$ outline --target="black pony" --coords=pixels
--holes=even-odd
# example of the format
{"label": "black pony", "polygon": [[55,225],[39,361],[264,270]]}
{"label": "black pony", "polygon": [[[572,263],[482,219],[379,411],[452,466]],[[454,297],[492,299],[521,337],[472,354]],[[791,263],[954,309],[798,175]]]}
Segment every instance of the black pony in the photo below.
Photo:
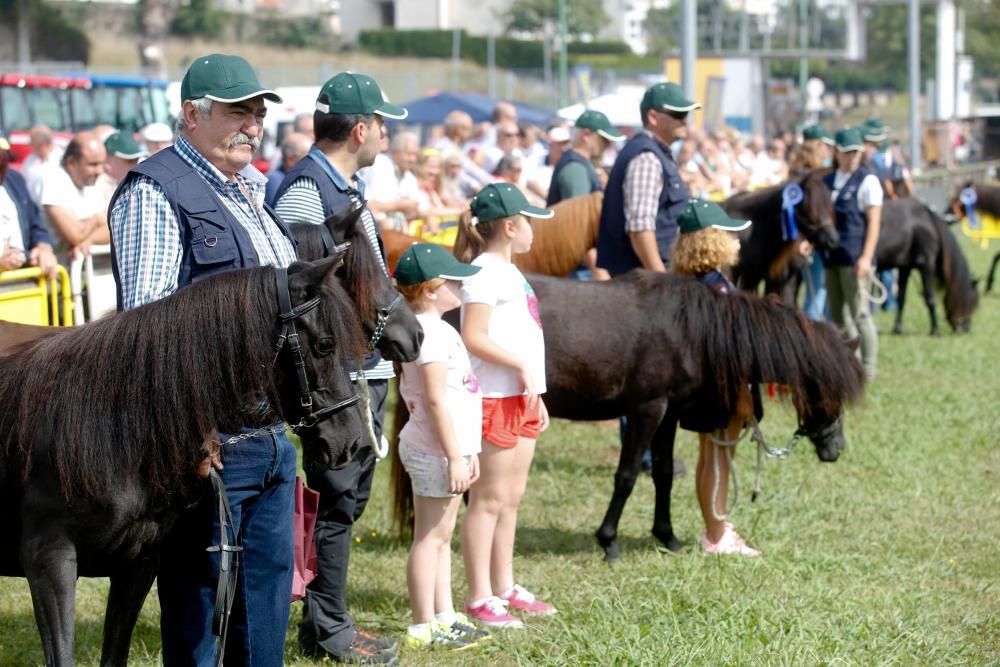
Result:
{"label": "black pony", "polygon": [[814,323],[777,300],[743,293],[723,295],[690,278],[637,271],[608,282],[580,282],[532,275],[528,278],[538,297],[545,338],[547,389],[544,399],[551,416],[577,420],[605,420],[627,415],[628,419],[611,503],[596,536],[609,561],[621,558],[616,526],[638,476],[642,454],[648,445],[653,449],[653,479],[657,491],[653,535],[672,551],[680,550],[670,519],[673,447],[678,417],[692,400],[711,401],[734,408],[740,388],[752,382],[774,382],[789,385],[800,424],[799,431],[813,441],[820,460],[835,461],[845,443],[840,419],[845,403],[858,399],[863,389],[862,370],[852,350],[829,323]]}
{"label": "black pony", "polygon": [[[0,516],[0,576],[27,576],[47,665],[73,665],[74,586],[77,576],[109,576],[111,580],[102,653],[102,665],[125,665],[136,619],[156,572],[160,544],[183,508],[196,500],[204,485],[195,473],[207,455],[203,443],[245,424],[272,420],[251,417],[251,407],[266,399],[282,419],[295,423],[351,397],[354,391],[342,367],[344,357],[360,353],[365,347],[355,308],[334,274],[343,254],[315,264],[295,263],[288,271],[288,291],[293,308],[317,299],[316,306],[296,319],[312,410],[303,409],[295,359],[286,345],[277,354],[275,346],[283,327],[274,267],[232,271],[207,278],[157,302],[41,338],[0,359],[0,500],[6,510]],[[334,421],[322,420],[312,427],[321,432],[340,428]],[[326,441],[337,442],[335,433],[327,433]]]}
{"label": "black pony", "polygon": [[[989,213],[995,219],[1000,220],[1000,186],[974,183],[970,181],[965,183],[956,194],[951,203],[951,212],[959,219],[967,215],[964,206],[960,199],[961,192],[966,189],[972,189],[977,193],[975,207],[976,211]],[[992,259],[988,275],[985,291],[990,292],[993,288],[996,269],[1000,263],[1000,251],[998,251]]]}
{"label": "black pony", "polygon": [[947,320],[954,331],[967,332],[970,328],[972,315],[978,305],[979,298],[976,283],[971,274],[968,263],[946,222],[916,198],[885,200],[882,209],[880,234],[876,252],[876,263],[879,269],[898,269],[898,306],[893,332],[902,334],[902,317],[910,271],[915,269],[921,274],[924,298],[929,313],[932,335],[940,335],[935,306],[935,278],[943,284],[945,313]]}
{"label": "black pony", "polygon": [[[787,305],[795,305],[802,259],[798,251],[798,240],[792,240],[782,224],[783,192],[788,183],[751,192],[738,194],[721,204],[729,215],[735,218],[752,220],[754,224],[741,234],[741,247],[739,261],[733,272],[734,281],[741,289],[756,292],[761,281],[765,283],[765,293],[779,294]],[[813,170],[789,182],[799,183],[803,196],[802,201],[796,205],[796,226],[801,235],[817,248],[834,248],[839,240],[835,227],[830,191],[822,179],[829,170]]]}

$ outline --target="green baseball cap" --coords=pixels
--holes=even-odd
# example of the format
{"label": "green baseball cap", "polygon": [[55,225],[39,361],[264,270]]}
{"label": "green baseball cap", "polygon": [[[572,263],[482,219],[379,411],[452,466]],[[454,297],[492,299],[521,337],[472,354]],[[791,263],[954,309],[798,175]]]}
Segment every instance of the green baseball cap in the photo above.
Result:
{"label": "green baseball cap", "polygon": [[604,113],[594,110],[585,110],[577,119],[575,123],[575,127],[583,129],[587,129],[595,132],[609,141],[618,141],[624,138],[624,135],[613,126],[608,118]]}
{"label": "green baseball cap", "polygon": [[486,222],[497,219],[520,215],[541,219],[553,218],[554,212],[549,209],[532,206],[520,190],[515,186],[505,183],[490,183],[472,198],[470,205],[473,215],[477,218],[477,222]]}
{"label": "green baseball cap", "polygon": [[406,109],[388,102],[378,84],[370,76],[349,72],[342,72],[327,81],[321,88],[315,107],[320,112],[330,114],[356,114],[369,115],[376,114],[395,120],[405,119],[408,114]]}
{"label": "green baseball cap", "polygon": [[115,132],[106,139],[104,144],[108,154],[113,155],[126,160],[138,159],[148,155],[147,151],[141,148],[130,133],[122,132]]}
{"label": "green baseball cap", "polygon": [[234,103],[260,96],[275,103],[281,103],[282,99],[277,93],[261,85],[253,69],[247,61],[238,56],[219,54],[212,54],[198,58],[193,61],[184,76],[181,85],[181,102],[203,98],[225,103]]}
{"label": "green baseball cap", "polygon": [[441,278],[449,280],[462,280],[480,272],[480,267],[461,262],[440,245],[429,243],[417,243],[406,249],[398,261],[394,275],[398,285],[413,285],[437,278]]}
{"label": "green baseball cap", "polygon": [[687,100],[681,87],[673,83],[658,83],[646,90],[641,101],[640,110],[643,114],[650,109],[654,109],[662,111],[687,112],[700,108],[702,104]]}
{"label": "green baseball cap", "polygon": [[845,152],[860,151],[864,149],[864,143],[861,129],[856,127],[848,127],[838,131],[835,136],[835,144],[838,151]]}
{"label": "green baseball cap", "polygon": [[825,127],[819,124],[814,124],[803,129],[803,140],[807,141],[814,140],[818,140],[832,146],[835,142]]}
{"label": "green baseball cap", "polygon": [[691,200],[681,213],[678,219],[679,230],[682,234],[695,232],[714,227],[728,231],[739,231],[747,228],[753,223],[749,220],[743,220],[730,218],[723,208],[715,203],[701,200]]}
{"label": "green baseball cap", "polygon": [[882,120],[877,118],[871,118],[862,127],[863,140],[869,142],[880,143],[888,139],[888,129]]}

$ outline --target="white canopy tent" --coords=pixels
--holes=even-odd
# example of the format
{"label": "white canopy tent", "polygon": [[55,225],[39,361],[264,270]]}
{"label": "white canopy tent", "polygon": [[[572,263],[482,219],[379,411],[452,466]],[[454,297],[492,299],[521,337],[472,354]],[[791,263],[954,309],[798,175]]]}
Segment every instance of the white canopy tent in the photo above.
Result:
{"label": "white canopy tent", "polygon": [[612,125],[623,128],[639,128],[642,124],[639,106],[646,87],[638,86],[621,86],[613,93],[606,94],[593,98],[588,105],[576,104],[561,109],[557,112],[560,117],[572,122],[587,109],[600,111],[607,116]]}

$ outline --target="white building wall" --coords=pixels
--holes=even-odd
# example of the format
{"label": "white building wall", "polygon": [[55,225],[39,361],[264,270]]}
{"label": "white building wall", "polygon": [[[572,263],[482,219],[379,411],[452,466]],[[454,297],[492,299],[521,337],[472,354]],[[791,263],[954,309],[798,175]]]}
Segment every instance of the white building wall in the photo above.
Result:
{"label": "white building wall", "polygon": [[341,35],[350,40],[354,40],[362,30],[374,29],[391,26],[383,25],[381,4],[380,0],[340,0],[339,18]]}

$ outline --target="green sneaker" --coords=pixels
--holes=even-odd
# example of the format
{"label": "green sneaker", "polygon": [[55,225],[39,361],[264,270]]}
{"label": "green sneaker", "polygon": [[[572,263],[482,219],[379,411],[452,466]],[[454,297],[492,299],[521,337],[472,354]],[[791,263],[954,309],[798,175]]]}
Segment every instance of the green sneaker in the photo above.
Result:
{"label": "green sneaker", "polygon": [[432,633],[432,646],[452,651],[461,651],[472,648],[478,641],[455,629],[455,622],[450,626],[443,626],[435,623]]}
{"label": "green sneaker", "polygon": [[487,630],[479,628],[472,624],[464,614],[456,612],[454,620],[450,626],[451,630],[457,632],[476,643],[493,639],[492,636]]}
{"label": "green sneaker", "polygon": [[433,624],[428,624],[424,625],[420,630],[415,630],[412,625],[408,629],[404,637],[404,642],[407,647],[412,648],[429,648],[433,642]]}

